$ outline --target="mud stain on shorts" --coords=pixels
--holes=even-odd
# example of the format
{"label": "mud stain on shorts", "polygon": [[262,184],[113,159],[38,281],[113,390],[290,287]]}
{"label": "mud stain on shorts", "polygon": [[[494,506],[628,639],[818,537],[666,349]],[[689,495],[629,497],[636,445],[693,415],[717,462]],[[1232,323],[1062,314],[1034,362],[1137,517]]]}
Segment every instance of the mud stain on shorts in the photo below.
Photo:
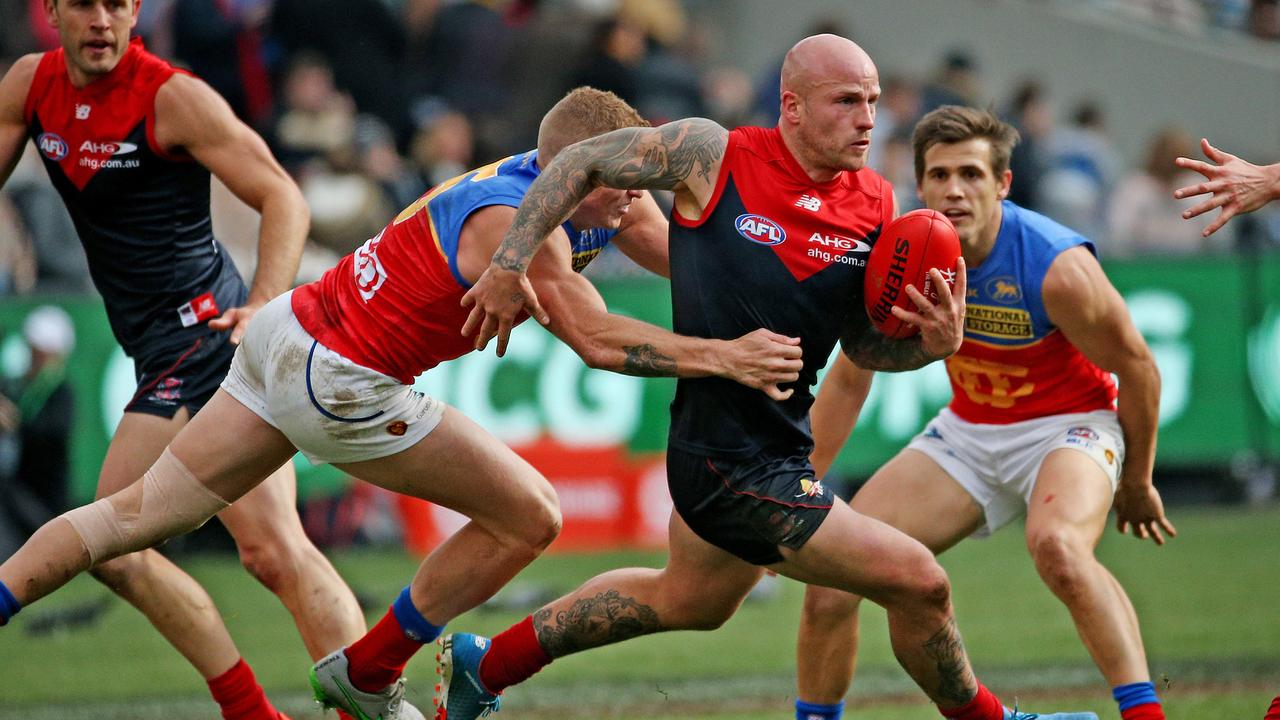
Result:
{"label": "mud stain on shorts", "polygon": [[283,343],[273,348],[274,382],[282,384],[286,384],[292,378],[298,377],[305,373],[308,354],[307,349],[291,343]]}

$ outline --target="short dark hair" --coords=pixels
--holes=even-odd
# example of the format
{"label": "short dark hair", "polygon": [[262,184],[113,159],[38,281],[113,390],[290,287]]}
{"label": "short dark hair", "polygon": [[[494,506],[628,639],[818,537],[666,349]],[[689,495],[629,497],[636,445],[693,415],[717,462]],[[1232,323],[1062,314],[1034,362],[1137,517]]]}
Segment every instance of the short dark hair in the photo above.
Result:
{"label": "short dark hair", "polygon": [[993,111],[957,105],[944,105],[928,113],[917,122],[912,137],[915,173],[918,182],[922,181],[925,169],[925,154],[929,148],[940,143],[953,144],[977,138],[987,139],[990,143],[991,153],[990,163],[992,171],[999,175],[1009,169],[1011,152],[1020,139],[1018,131],[1011,125],[1001,120]]}

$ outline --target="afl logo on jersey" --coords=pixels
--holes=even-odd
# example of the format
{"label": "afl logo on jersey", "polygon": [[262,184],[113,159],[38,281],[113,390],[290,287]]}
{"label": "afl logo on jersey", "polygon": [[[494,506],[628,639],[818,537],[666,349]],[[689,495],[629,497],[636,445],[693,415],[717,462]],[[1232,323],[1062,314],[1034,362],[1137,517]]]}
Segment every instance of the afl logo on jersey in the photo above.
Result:
{"label": "afl logo on jersey", "polygon": [[44,156],[50,160],[56,162],[63,160],[68,154],[69,148],[66,142],[59,135],[52,133],[43,133],[37,137],[37,146]]}
{"label": "afl logo on jersey", "polygon": [[739,234],[750,241],[767,246],[779,245],[786,240],[786,232],[779,224],[763,216],[749,213],[738,216],[735,221],[735,226]]}

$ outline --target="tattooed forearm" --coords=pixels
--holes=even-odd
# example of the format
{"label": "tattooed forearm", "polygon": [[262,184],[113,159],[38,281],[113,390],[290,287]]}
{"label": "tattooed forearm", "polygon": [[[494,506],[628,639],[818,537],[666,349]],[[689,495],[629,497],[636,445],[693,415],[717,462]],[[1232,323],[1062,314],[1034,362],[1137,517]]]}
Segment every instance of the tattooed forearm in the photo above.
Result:
{"label": "tattooed forearm", "polygon": [[494,257],[494,264],[507,270],[523,271],[545,238],[568,217],[593,188],[600,185],[623,189],[673,189],[694,174],[709,182],[727,144],[728,131],[712,121],[696,118],[674,122],[657,128],[626,128],[580,142],[565,149],[542,172],[527,191],[514,219]]}
{"label": "tattooed forearm", "polygon": [[629,375],[644,377],[672,377],[677,375],[677,364],[674,358],[660,352],[651,344],[622,347],[625,353],[623,372]]}
{"label": "tattooed forearm", "polygon": [[535,180],[526,192],[513,220],[493,258],[493,263],[504,269],[523,272],[540,246],[555,228],[565,221],[581,201],[592,189],[588,173],[579,167],[588,157],[574,145],[560,154]]}
{"label": "tattooed forearm", "polygon": [[590,598],[582,598],[573,602],[569,609],[556,612],[550,607],[545,607],[533,614],[533,624],[539,644],[549,657],[558,658],[572,653],[621,641],[659,631],[661,626],[656,612],[648,606],[638,603],[634,598],[621,596],[617,590],[609,590]]}
{"label": "tattooed forearm", "polygon": [[936,699],[959,705],[967,703],[976,695],[977,689],[976,681],[969,665],[962,641],[953,619],[949,619],[946,624],[931,637],[923,646],[927,656],[935,661],[938,680]]}
{"label": "tattooed forearm", "polygon": [[862,332],[843,333],[840,339],[842,350],[858,366],[870,370],[894,372],[913,370],[924,366],[937,359],[926,352],[919,337],[897,340],[890,339],[869,327]]}
{"label": "tattooed forearm", "polygon": [[722,158],[727,144],[728,133],[724,128],[709,120],[695,118],[670,123],[655,129],[637,129],[612,133],[584,143],[597,145],[604,156],[594,167],[601,185],[618,188],[672,189],[695,174],[708,183],[713,180],[712,174],[717,162]]}

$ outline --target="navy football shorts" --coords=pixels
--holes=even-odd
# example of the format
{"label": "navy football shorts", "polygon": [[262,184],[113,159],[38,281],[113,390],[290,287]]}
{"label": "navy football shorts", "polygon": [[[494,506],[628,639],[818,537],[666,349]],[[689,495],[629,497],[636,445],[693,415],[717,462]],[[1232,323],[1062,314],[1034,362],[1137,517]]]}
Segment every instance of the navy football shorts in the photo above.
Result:
{"label": "navy football shorts", "polygon": [[209,333],[197,338],[189,345],[173,351],[154,353],[134,359],[137,390],[125,408],[125,412],[137,412],[171,418],[184,406],[192,416],[213,396],[226,376],[236,349],[230,342],[230,330],[222,332]]}
{"label": "navy football shorts", "polygon": [[667,456],[668,481],[675,508],[687,525],[702,539],[754,565],[770,565],[784,560],[779,548],[800,549],[819,527],[838,498],[833,492],[815,479],[813,469],[806,455],[783,456],[768,454],[742,459],[714,458],[669,448]]}

